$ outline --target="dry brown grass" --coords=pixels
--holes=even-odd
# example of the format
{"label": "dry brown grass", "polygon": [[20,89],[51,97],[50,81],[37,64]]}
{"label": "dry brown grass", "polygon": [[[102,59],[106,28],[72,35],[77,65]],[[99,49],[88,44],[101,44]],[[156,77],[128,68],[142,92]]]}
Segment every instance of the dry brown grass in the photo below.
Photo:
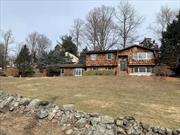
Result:
{"label": "dry brown grass", "polygon": [[134,77],[126,76],[128,77],[108,76],[85,76],[83,77],[60,77],[46,78],[48,77],[40,78],[0,78],[1,83],[0,88],[2,90],[20,94],[26,96],[34,98],[39,98],[44,100],[48,100],[56,103],[59,105],[71,103],[74,103],[78,109],[85,111],[92,112],[97,112],[101,114],[105,114],[113,116],[113,117],[129,115],[133,116],[137,119],[154,126],[161,125],[159,126],[174,128],[180,127],[180,79],[176,78],[168,78],[146,77]]}
{"label": "dry brown grass", "polygon": [[39,120],[34,117],[31,117],[19,114],[11,113],[8,113],[4,114],[0,114],[0,135],[64,135],[63,130],[63,128],[59,126],[58,125],[57,123],[53,123],[45,120]]}

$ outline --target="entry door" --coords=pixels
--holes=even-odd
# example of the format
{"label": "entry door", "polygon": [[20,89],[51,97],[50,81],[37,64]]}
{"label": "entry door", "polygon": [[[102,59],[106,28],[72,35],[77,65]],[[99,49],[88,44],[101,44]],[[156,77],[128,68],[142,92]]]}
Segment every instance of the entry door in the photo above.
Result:
{"label": "entry door", "polygon": [[123,71],[127,71],[127,62],[126,58],[120,58],[120,70]]}

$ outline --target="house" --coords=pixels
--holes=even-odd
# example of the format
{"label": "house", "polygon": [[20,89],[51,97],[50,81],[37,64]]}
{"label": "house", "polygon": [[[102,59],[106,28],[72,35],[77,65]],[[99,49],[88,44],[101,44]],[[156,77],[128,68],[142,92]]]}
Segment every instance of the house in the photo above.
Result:
{"label": "house", "polygon": [[59,76],[82,76],[85,69],[85,66],[82,64],[57,64],[56,67],[57,65],[60,69]]}
{"label": "house", "polygon": [[87,71],[92,70],[114,70],[114,72],[118,75],[127,75],[125,74],[134,75],[146,75],[148,76],[153,74],[153,69],[156,64],[156,51],[153,49],[151,49],[136,45],[135,45],[119,50],[114,50],[94,51],[88,51],[86,54],[86,65],[85,63],[86,69]]}
{"label": "house", "polygon": [[73,53],[65,52],[65,56],[69,56],[70,57],[72,62],[74,63],[78,63],[79,62],[79,58],[72,54]]}

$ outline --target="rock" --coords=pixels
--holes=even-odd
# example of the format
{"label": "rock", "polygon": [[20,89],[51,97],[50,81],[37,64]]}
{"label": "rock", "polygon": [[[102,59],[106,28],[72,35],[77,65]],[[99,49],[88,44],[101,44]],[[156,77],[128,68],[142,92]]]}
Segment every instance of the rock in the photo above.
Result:
{"label": "rock", "polygon": [[95,126],[99,123],[100,123],[101,120],[100,117],[94,117],[90,119],[90,124],[94,126]]}
{"label": "rock", "polygon": [[8,106],[8,104],[12,101],[13,101],[14,98],[11,96],[9,97],[2,102],[0,104],[0,108],[3,108],[4,106]]}
{"label": "rock", "polygon": [[80,128],[86,127],[84,126],[87,124],[87,120],[84,118],[79,119],[75,124],[75,127]]}
{"label": "rock", "polygon": [[64,133],[67,135],[71,135],[73,133],[73,129],[69,129]]}
{"label": "rock", "polygon": [[48,119],[51,120],[53,119],[55,115],[59,108],[58,106],[54,106],[56,107],[54,108],[53,109],[49,114]]}
{"label": "rock", "polygon": [[94,133],[93,135],[107,135],[105,134],[106,130],[105,127],[103,127],[99,125],[97,125],[95,129],[97,130],[94,130],[93,134]]}
{"label": "rock", "polygon": [[167,135],[172,135],[172,130],[168,128],[166,128],[166,131],[165,131]]}
{"label": "rock", "polygon": [[180,128],[175,130],[177,131],[176,132],[179,134],[180,134]]}
{"label": "rock", "polygon": [[38,99],[33,99],[28,106],[29,109],[33,109],[34,110],[38,108],[39,106],[40,100]]}
{"label": "rock", "polygon": [[63,109],[66,111],[73,111],[75,108],[74,104],[66,104],[68,105],[63,105]]}
{"label": "rock", "polygon": [[166,128],[159,128],[159,132],[160,134],[165,135],[166,130],[164,129]]}
{"label": "rock", "polygon": [[2,108],[0,108],[0,112],[3,113],[7,113],[5,112],[9,111],[9,106],[7,105]]}
{"label": "rock", "polygon": [[40,109],[36,114],[38,118],[42,119],[43,118],[44,118],[48,116],[48,111],[44,109]]}
{"label": "rock", "polygon": [[46,106],[50,103],[47,101],[40,101],[39,104],[39,106]]}
{"label": "rock", "polygon": [[116,121],[116,125],[122,127],[123,127],[123,120],[121,120],[117,119]]}
{"label": "rock", "polygon": [[135,118],[131,116],[125,116],[124,119],[129,120],[127,121],[131,120],[135,120]]}
{"label": "rock", "polygon": [[30,103],[31,99],[29,98],[22,98],[19,102],[20,105],[26,106]]}
{"label": "rock", "polygon": [[114,123],[114,119],[112,117],[108,116],[101,116],[101,122],[104,124],[113,124]]}
{"label": "rock", "polygon": [[175,130],[173,130],[172,133],[174,135],[178,135],[178,132]]}
{"label": "rock", "polygon": [[125,130],[121,127],[118,127],[117,129],[117,133],[120,134],[126,135],[124,134],[126,134]]}
{"label": "rock", "polygon": [[144,130],[148,131],[150,126],[148,124],[142,123],[141,122],[141,126],[142,126]]}

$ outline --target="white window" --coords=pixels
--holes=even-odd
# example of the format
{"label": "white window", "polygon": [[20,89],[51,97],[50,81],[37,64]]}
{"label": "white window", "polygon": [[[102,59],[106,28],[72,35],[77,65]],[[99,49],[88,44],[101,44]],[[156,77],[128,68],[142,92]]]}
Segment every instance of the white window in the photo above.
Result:
{"label": "white window", "polygon": [[152,73],[152,67],[134,67],[133,69],[133,73]]}
{"label": "white window", "polygon": [[148,60],[153,58],[153,53],[151,52],[137,52],[139,53],[134,53],[133,55],[133,59],[136,60]]}
{"label": "white window", "polygon": [[112,60],[113,58],[113,54],[112,53],[108,53],[107,55],[106,53],[106,59],[108,60]]}
{"label": "white window", "polygon": [[91,54],[91,56],[90,54],[91,60],[96,60],[97,54]]}
{"label": "white window", "polygon": [[74,71],[74,76],[82,76],[84,71],[84,69],[82,68],[75,68]]}

